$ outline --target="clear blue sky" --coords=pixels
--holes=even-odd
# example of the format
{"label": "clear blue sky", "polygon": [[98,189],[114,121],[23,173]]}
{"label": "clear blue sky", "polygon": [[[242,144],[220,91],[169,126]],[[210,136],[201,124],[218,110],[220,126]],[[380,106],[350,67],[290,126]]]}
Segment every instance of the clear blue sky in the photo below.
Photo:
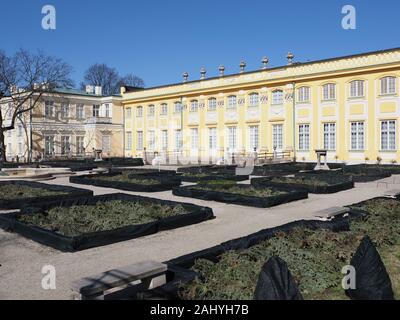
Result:
{"label": "clear blue sky", "polygon": [[[162,85],[181,81],[183,71],[189,71],[191,81],[199,78],[199,70],[203,65],[208,71],[208,76],[216,75],[218,66],[224,63],[227,73],[237,73],[240,59],[245,59],[248,65],[247,70],[259,69],[262,56],[268,55],[271,67],[286,64],[285,56],[289,50],[293,51],[297,61],[304,61],[396,47],[400,47],[400,41],[397,34],[400,29],[400,0],[347,0],[319,0],[286,1],[252,0],[241,1],[231,0],[152,0],[148,1],[126,0],[46,0],[2,0],[0,7],[0,27],[1,33],[0,48],[11,54],[21,47],[33,50],[42,49],[49,54],[59,56],[74,67],[73,79],[79,84],[84,71],[90,64],[103,62],[115,67],[122,73],[132,72],[143,78],[148,86]],[[57,31],[44,31],[41,27],[41,9],[44,4],[53,4],[57,10]],[[341,25],[341,8],[347,4],[355,5],[357,12],[357,30],[342,30]]]}

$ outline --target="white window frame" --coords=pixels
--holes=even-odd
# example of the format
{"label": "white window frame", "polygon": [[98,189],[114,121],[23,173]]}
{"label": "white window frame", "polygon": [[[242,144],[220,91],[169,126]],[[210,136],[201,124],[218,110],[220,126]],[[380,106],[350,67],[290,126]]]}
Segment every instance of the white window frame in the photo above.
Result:
{"label": "white window frame", "polygon": [[155,150],[156,146],[156,140],[155,131],[153,130],[148,130],[147,133],[147,149],[153,151]]}
{"label": "white window frame", "polygon": [[137,150],[140,151],[144,150],[143,132],[144,131],[139,130],[138,132],[137,130]]}
{"label": "white window frame", "polygon": [[259,93],[254,92],[249,94],[249,106],[252,107],[258,107],[260,103],[260,100]]}
{"label": "white window frame", "polygon": [[62,103],[61,106],[61,118],[64,119],[68,119],[70,114],[70,107],[68,103]]}
{"label": "white window frame", "polygon": [[259,148],[259,126],[249,126],[249,145],[250,151],[258,150]]}
{"label": "white window frame", "polygon": [[136,117],[138,118],[142,118],[143,116],[143,108],[142,106],[138,106],[136,110]]}
{"label": "white window frame", "polygon": [[55,139],[54,135],[45,135],[44,139],[45,145],[44,151],[46,156],[53,155],[55,151]]}
{"label": "white window frame", "polygon": [[363,151],[365,148],[365,122],[361,121],[350,122],[350,142],[351,150],[354,151]]}
{"label": "white window frame", "polygon": [[309,151],[310,149],[310,124],[300,124],[298,125],[299,143],[299,151]]}
{"label": "white window frame", "polygon": [[160,115],[163,116],[167,116],[168,114],[168,105],[166,103],[162,103],[164,104],[161,104],[161,108]]}
{"label": "white window frame", "polygon": [[237,96],[235,95],[232,95],[228,96],[228,104],[227,108],[233,110],[231,109],[236,109],[237,107]]}
{"label": "white window frame", "polygon": [[86,152],[85,151],[84,136],[76,136],[76,154],[78,155],[82,155]]}
{"label": "white window frame", "polygon": [[365,81],[363,80],[354,80],[350,82],[350,90],[349,94],[350,98],[361,98],[365,96]]}
{"label": "white window frame", "polygon": [[132,150],[133,142],[132,136],[133,138],[133,136],[131,131],[129,131],[128,133],[127,131],[126,142],[126,150]]}
{"label": "white window frame", "polygon": [[380,94],[383,95],[393,95],[397,93],[397,78],[393,76],[388,76],[380,79]]}
{"label": "white window frame", "polygon": [[335,151],[336,149],[336,123],[323,123],[324,136],[323,140],[324,144],[324,149],[325,149],[329,151]]}
{"label": "white window frame", "polygon": [[[45,117],[48,118],[54,117],[54,101],[50,101],[48,100],[46,101],[45,102]],[[9,111],[11,111],[10,109]]]}
{"label": "white window frame", "polygon": [[105,104],[105,111],[104,113],[106,118],[111,118],[111,113],[110,104],[106,103],[108,104]]}
{"label": "white window frame", "polygon": [[237,127],[235,126],[231,126],[227,128],[228,134],[227,133],[228,139],[228,147],[230,152],[235,152],[237,149]]}
{"label": "white window frame", "polygon": [[161,145],[163,150],[167,150],[168,148],[168,130],[162,130],[161,133]]}
{"label": "white window frame", "polygon": [[175,129],[175,145],[176,151],[182,151],[183,149],[183,142],[182,131],[181,129],[177,129],[176,131]]}
{"label": "white window frame", "polygon": [[310,102],[311,95],[310,94],[310,87],[305,86],[298,88],[298,102],[301,103]]}
{"label": "white window frame", "polygon": [[213,127],[208,129],[209,131],[209,150],[212,151],[217,151],[218,147],[218,143],[217,138],[218,140],[217,128],[215,127]]}
{"label": "white window frame", "polygon": [[148,115],[146,115],[150,118],[154,117],[155,115],[155,105],[149,105],[148,108]]}
{"label": "white window frame", "polygon": [[71,151],[71,137],[67,135],[63,135],[62,137],[61,135],[60,151],[61,155],[68,155]]}
{"label": "white window frame", "polygon": [[208,111],[216,111],[217,109],[217,99],[215,98],[209,98],[208,101]]}
{"label": "white window frame", "polygon": [[272,105],[282,105],[284,101],[284,97],[283,90],[274,90],[272,93]]}
{"label": "white window frame", "polygon": [[191,149],[195,151],[197,151],[199,148],[199,132],[198,128],[191,128],[190,132],[191,140]]}
{"label": "white window frame", "polygon": [[380,131],[381,137],[381,148],[379,148],[383,151],[396,151],[397,149],[397,121],[395,120],[382,120],[381,123],[381,127]]}
{"label": "white window frame", "polygon": [[337,92],[337,87],[335,83],[326,83],[328,84],[324,84],[322,88],[323,99],[321,100],[325,101],[336,100]]}
{"label": "white window frame", "polygon": [[99,105],[95,105],[97,104],[93,105],[92,114],[93,117],[96,118],[100,117],[100,110],[101,106]]}
{"label": "white window frame", "polygon": [[281,150],[283,150],[283,124],[274,124],[272,127],[273,149],[278,151]]}
{"label": "white window frame", "polygon": [[76,118],[79,119],[84,119],[85,115],[84,114],[84,104],[77,104],[76,107]]}
{"label": "white window frame", "polygon": [[194,112],[192,113],[198,112],[199,106],[198,100],[193,100],[192,102],[191,100],[190,112]]}
{"label": "white window frame", "polygon": [[175,102],[174,105],[174,113],[177,114],[182,112],[183,110],[183,104],[180,102]]}

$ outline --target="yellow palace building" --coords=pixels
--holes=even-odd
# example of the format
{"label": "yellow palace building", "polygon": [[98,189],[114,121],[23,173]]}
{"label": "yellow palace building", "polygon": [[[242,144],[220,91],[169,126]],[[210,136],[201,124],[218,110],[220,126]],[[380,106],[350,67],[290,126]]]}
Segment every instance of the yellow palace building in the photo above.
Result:
{"label": "yellow palace building", "polygon": [[399,91],[400,63],[400,48],[303,63],[293,62],[293,54],[288,54],[288,62],[285,66],[269,68],[267,58],[263,58],[261,70],[246,72],[246,63],[241,61],[239,74],[225,75],[225,68],[221,66],[217,77],[207,78],[205,69],[201,69],[201,79],[188,82],[188,73],[184,74],[182,83],[144,89],[122,87],[122,102],[125,112],[125,156],[159,155],[163,160],[176,158],[194,163],[224,161],[228,163],[234,159],[256,154],[260,158],[294,158],[300,161],[315,161],[317,149],[328,150],[328,160],[351,163],[370,162],[400,162],[400,133],[399,129],[400,105]]}

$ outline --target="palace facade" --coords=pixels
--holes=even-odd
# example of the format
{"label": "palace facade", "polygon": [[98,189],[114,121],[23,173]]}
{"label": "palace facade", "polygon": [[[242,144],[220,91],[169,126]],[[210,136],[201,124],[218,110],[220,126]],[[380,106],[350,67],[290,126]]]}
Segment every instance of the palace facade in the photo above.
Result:
{"label": "palace facade", "polygon": [[127,156],[161,155],[163,159],[177,155],[192,162],[206,162],[223,159],[228,162],[235,156],[256,154],[267,157],[288,157],[303,161],[316,161],[316,149],[327,149],[329,161],[351,162],[391,162],[400,161],[400,108],[399,88],[400,66],[400,49],[387,50],[317,61],[302,63],[293,63],[293,55],[288,54],[288,64],[280,67],[268,68],[268,59],[264,58],[262,69],[246,73],[244,61],[240,66],[240,74],[224,75],[225,68],[221,65],[218,77],[206,78],[206,71],[202,68],[200,81],[188,81],[188,74],[184,74],[183,83],[139,90],[126,87],[121,89],[122,103],[125,113],[125,152]]}

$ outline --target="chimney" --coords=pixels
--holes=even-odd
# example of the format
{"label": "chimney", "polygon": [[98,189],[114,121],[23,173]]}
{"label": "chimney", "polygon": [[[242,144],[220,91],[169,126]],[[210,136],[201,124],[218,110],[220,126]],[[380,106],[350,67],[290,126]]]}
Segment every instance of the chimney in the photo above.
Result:
{"label": "chimney", "polygon": [[224,76],[225,68],[222,64],[220,67],[219,65],[219,76],[222,77]]}
{"label": "chimney", "polygon": [[200,71],[201,75],[201,78],[199,79],[204,80],[206,77],[206,72],[207,72],[205,68],[203,66]]}
{"label": "chimney", "polygon": [[264,70],[266,70],[268,67],[269,60],[268,57],[264,56],[262,60],[263,67],[261,68]]}
{"label": "chimney", "polygon": [[101,96],[102,94],[102,86],[96,86],[95,89],[95,95],[97,95]]}
{"label": "chimney", "polygon": [[94,92],[94,86],[90,85],[86,85],[86,93],[89,94],[93,94]]}
{"label": "chimney", "polygon": [[183,75],[183,81],[185,84],[188,80],[189,75],[188,72],[184,72]]}
{"label": "chimney", "polygon": [[245,72],[246,62],[242,60],[240,63],[240,73],[244,73]]}

